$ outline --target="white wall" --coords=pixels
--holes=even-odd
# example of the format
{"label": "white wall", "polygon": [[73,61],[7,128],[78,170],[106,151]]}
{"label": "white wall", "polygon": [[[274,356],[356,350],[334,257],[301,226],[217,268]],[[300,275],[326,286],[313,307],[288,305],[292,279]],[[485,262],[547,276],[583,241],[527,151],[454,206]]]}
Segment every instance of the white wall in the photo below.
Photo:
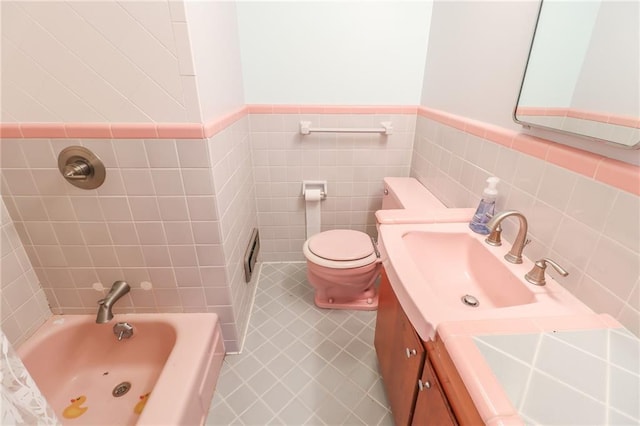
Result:
{"label": "white wall", "polygon": [[539,1],[500,2],[496,1],[439,1],[434,3],[432,11],[432,20],[422,94],[421,105],[438,109],[515,130],[520,130],[543,138],[633,164],[640,164],[640,150],[626,150],[581,138],[538,129],[525,130],[511,119],[517,99],[534,29]]}
{"label": "white wall", "polygon": [[180,31],[184,30],[182,25],[188,25],[188,31],[190,40],[192,59],[192,68],[184,67],[186,72],[191,72],[196,82],[201,114],[200,121],[205,122],[234,110],[244,105],[244,100],[236,10],[236,3],[232,2],[206,1],[188,1],[184,3],[187,24],[173,24]]}
{"label": "white wall", "polygon": [[511,115],[514,109],[533,31],[539,2],[535,1],[501,2],[473,1],[438,1],[433,4],[431,30],[422,93],[421,105],[438,109],[514,129],[521,128],[512,121]]}
{"label": "white wall", "polygon": [[418,104],[422,80],[430,19],[431,1],[412,1],[357,2],[353,1],[323,2],[241,2],[237,4],[246,104],[342,104],[347,105],[370,104]]}

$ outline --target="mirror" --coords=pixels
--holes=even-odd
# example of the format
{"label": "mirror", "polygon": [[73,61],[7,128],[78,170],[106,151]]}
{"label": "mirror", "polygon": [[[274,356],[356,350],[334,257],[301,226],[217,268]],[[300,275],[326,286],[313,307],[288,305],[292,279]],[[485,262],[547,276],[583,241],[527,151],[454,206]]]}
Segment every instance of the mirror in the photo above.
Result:
{"label": "mirror", "polygon": [[594,0],[585,1],[545,0],[541,4],[533,41],[513,119],[519,124],[553,130],[605,142],[626,148],[640,149],[640,1]]}

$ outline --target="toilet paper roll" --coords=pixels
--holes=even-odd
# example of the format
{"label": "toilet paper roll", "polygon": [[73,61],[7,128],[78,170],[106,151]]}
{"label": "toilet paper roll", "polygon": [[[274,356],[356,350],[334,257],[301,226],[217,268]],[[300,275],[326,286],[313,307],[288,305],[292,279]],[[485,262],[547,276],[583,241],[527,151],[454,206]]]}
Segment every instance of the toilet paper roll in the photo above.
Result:
{"label": "toilet paper roll", "polygon": [[321,224],[321,199],[322,197],[320,189],[307,189],[304,194],[305,198],[306,237],[307,239],[320,232]]}

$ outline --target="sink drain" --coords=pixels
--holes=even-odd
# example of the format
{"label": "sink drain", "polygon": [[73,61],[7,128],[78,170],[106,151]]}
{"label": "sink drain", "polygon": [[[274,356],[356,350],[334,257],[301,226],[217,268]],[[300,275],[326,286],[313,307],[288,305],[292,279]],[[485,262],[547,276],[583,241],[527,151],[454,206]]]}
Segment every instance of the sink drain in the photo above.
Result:
{"label": "sink drain", "polygon": [[131,387],[131,383],[129,382],[122,382],[114,387],[112,394],[115,397],[120,397],[124,395],[129,391]]}
{"label": "sink drain", "polygon": [[479,305],[479,300],[475,297],[471,295],[467,294],[463,296],[462,295],[461,299],[464,304],[473,307],[478,307]]}

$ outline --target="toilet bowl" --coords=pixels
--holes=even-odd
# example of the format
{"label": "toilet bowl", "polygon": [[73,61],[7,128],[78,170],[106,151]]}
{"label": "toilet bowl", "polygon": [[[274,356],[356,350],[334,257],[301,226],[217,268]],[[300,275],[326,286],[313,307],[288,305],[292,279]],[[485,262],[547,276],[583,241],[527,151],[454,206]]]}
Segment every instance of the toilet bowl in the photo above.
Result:
{"label": "toilet bowl", "polygon": [[[378,300],[376,282],[381,270],[381,260],[373,239],[364,232],[340,229],[321,232],[309,237],[302,247],[307,261],[307,278],[315,292],[314,302],[317,306],[323,308],[363,310],[377,310]],[[419,211],[447,208],[414,178],[400,177],[384,178],[384,195],[381,209],[407,209]]]}
{"label": "toilet bowl", "polygon": [[337,309],[370,310],[377,309],[378,299],[375,286],[375,282],[380,272],[381,263],[374,242],[366,233],[353,230],[331,230],[316,234],[307,240],[303,246],[303,252],[307,260],[307,277],[315,292],[314,302],[318,307]]}

